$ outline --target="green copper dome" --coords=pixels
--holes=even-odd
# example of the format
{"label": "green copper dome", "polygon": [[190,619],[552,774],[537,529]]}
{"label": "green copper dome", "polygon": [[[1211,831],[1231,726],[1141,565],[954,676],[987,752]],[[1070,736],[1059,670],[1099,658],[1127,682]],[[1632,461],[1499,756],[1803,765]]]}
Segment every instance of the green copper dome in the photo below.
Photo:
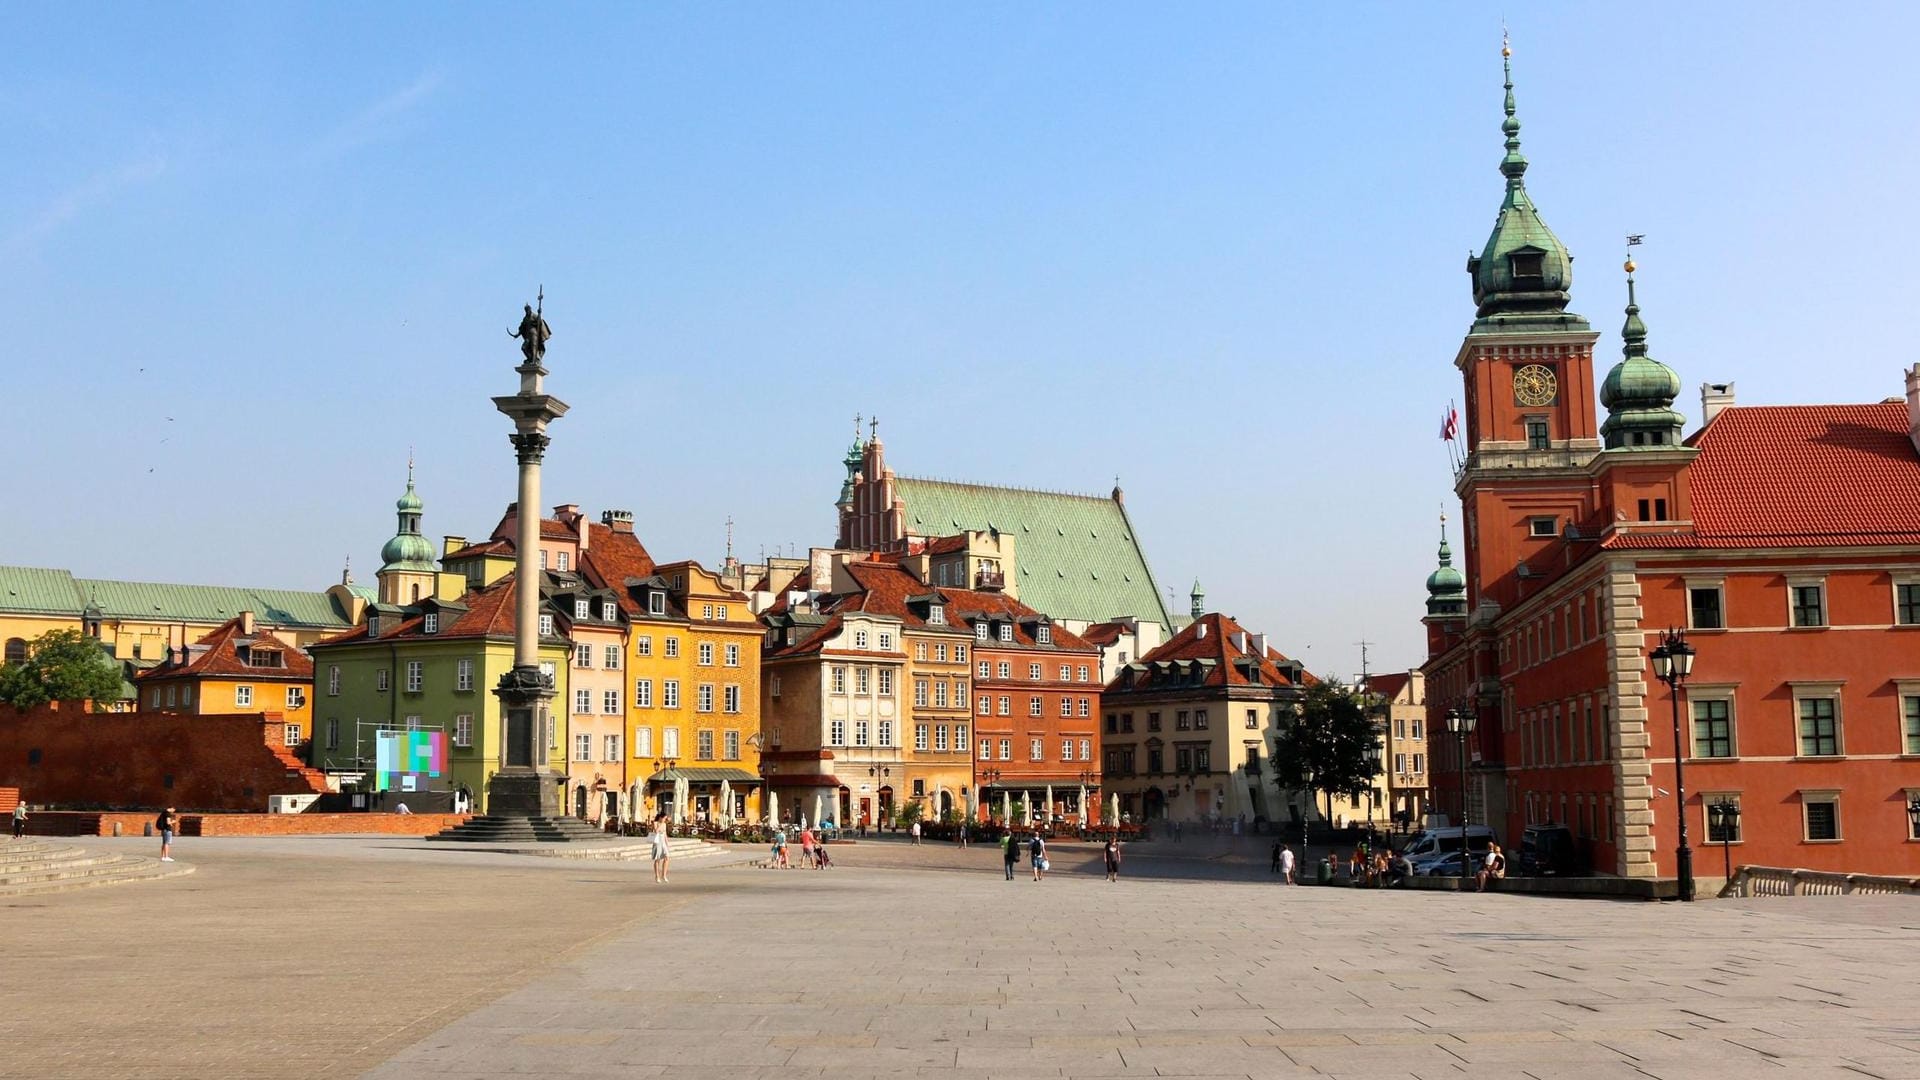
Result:
{"label": "green copper dome", "polygon": [[1505,153],[1499,169],[1506,178],[1506,194],[1493,230],[1481,254],[1468,260],[1478,317],[1563,312],[1570,299],[1572,257],[1540,217],[1525,188],[1523,178],[1529,164],[1520,151],[1520,123],[1516,115],[1508,49],[1502,48],[1505,77]]}
{"label": "green copper dome", "polygon": [[1427,609],[1429,616],[1464,616],[1466,612],[1466,582],[1463,574],[1453,566],[1450,549],[1446,536],[1443,516],[1441,538],[1438,551],[1438,567],[1427,579],[1428,602]]}
{"label": "green copper dome", "polygon": [[1633,276],[1635,265],[1630,259],[1626,265],[1629,300],[1622,332],[1624,358],[1611,369],[1603,381],[1599,400],[1609,413],[1600,430],[1607,449],[1639,449],[1672,447],[1681,443],[1685,417],[1671,407],[1681,391],[1681,380],[1671,369],[1647,355],[1647,329],[1639,314]]}
{"label": "green copper dome", "polygon": [[394,571],[431,573],[437,570],[433,545],[421,532],[421,515],[423,502],[415,491],[411,463],[406,490],[396,502],[397,532],[382,548],[383,572]]}

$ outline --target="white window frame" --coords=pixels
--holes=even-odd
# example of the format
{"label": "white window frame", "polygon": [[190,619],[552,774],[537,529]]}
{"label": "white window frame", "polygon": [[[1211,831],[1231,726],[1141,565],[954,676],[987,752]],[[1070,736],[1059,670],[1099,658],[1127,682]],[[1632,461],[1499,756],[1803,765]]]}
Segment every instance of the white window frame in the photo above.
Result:
{"label": "white window frame", "polygon": [[647,608],[648,614],[657,616],[666,614],[665,592],[657,589],[647,590]]}
{"label": "white window frame", "polygon": [[633,754],[636,759],[653,757],[653,749],[652,728],[648,726],[638,726],[634,729]]}
{"label": "white window frame", "polygon": [[978,744],[978,756],[979,760],[992,760],[992,739],[982,738]]}
{"label": "white window frame", "polygon": [[999,760],[1006,761],[1011,761],[1011,750],[1012,740],[1009,738],[1001,738],[999,741]]}
{"label": "white window frame", "polygon": [[1030,755],[1028,760],[1034,762],[1044,761],[1044,739],[1039,737],[1030,737]]}
{"label": "white window frame", "polygon": [[328,696],[338,696],[341,676],[341,668],[337,665],[330,665],[327,684],[327,690]]}
{"label": "white window frame", "polygon": [[438,614],[434,612],[428,612],[423,615],[423,624],[422,629],[425,634],[436,634],[438,630]]}
{"label": "white window frame", "polygon": [[889,652],[893,651],[893,636],[890,632],[884,631],[880,631],[877,635],[878,651]]}
{"label": "white window frame", "polygon": [[741,710],[741,689],[738,684],[730,683],[723,686],[723,711],[729,714],[739,714]]}
{"label": "white window frame", "polygon": [[573,760],[577,762],[592,762],[593,742],[591,733],[581,733],[574,736],[574,755]]}
{"label": "white window frame", "polygon": [[884,748],[891,748],[894,744],[894,727],[892,719],[884,719],[877,720],[876,729],[876,746]]}
{"label": "white window frame", "polygon": [[924,723],[915,725],[914,742],[914,748],[916,752],[927,752],[929,748],[929,738],[930,726]]}
{"label": "white window frame", "polygon": [[589,644],[581,643],[574,646],[573,662],[575,667],[589,669],[593,668],[593,647]]}
{"label": "white window frame", "polygon": [[643,635],[635,638],[635,654],[639,657],[651,657],[653,653],[652,644],[652,639],[650,635]]}
{"label": "white window frame", "polygon": [[573,699],[573,713],[577,715],[591,713],[592,709],[591,689],[582,687],[574,689]]}
{"label": "white window frame", "polygon": [[[1832,626],[1833,615],[1830,602],[1831,596],[1827,586],[1826,575],[1789,575],[1786,580],[1786,626],[1796,629],[1822,629]],[[1822,621],[1816,624],[1803,624],[1797,621],[1795,611],[1797,607],[1797,589],[1816,586],[1820,592],[1820,612]]]}
{"label": "white window frame", "polygon": [[927,707],[929,703],[929,681],[921,677],[914,680],[914,706],[922,708]]}
{"label": "white window frame", "polygon": [[[290,686],[285,689],[286,708],[290,710],[298,709],[305,706],[304,688],[300,686]],[[190,699],[185,704],[191,705]]]}
{"label": "white window frame", "polygon": [[453,746],[464,748],[470,747],[472,742],[473,715],[469,713],[455,714],[454,721]]}
{"label": "white window frame", "polygon": [[680,680],[662,680],[661,708],[676,709],[680,708]]}
{"label": "white window frame", "polygon": [[618,613],[617,604],[611,600],[603,599],[600,606],[601,612],[601,620],[607,622],[616,622]]}
{"label": "white window frame", "polygon": [[680,639],[676,636],[668,636],[664,642],[664,654],[665,658],[678,658],[680,654]]}
{"label": "white window frame", "polygon": [[653,680],[649,678],[635,679],[633,702],[635,708],[653,708],[652,699]]}
{"label": "white window frame", "polygon": [[1043,699],[1038,696],[1031,696],[1029,700],[1029,711],[1028,716],[1031,718],[1038,718],[1044,716]]}
{"label": "white window frame", "polygon": [[[1740,755],[1739,713],[1736,702],[1737,684],[1700,684],[1687,686],[1686,729],[1688,759],[1715,762],[1736,761]],[[1723,702],[1727,705],[1730,755],[1726,757],[1703,757],[1700,752],[1700,745],[1693,705],[1705,702]],[[1796,706],[1796,734],[1797,730],[1797,710]]]}
{"label": "white window frame", "polygon": [[832,665],[830,669],[830,692],[837,695],[844,695],[847,691],[847,668],[843,665]]}
{"label": "white window frame", "polygon": [[[1689,576],[1683,580],[1687,629],[1708,632],[1718,632],[1726,629],[1729,622],[1727,604],[1727,595],[1724,576],[1697,577]],[[1718,605],[1720,620],[1720,627],[1702,627],[1695,623],[1692,594],[1696,591],[1717,591],[1719,599]]]}
{"label": "white window frame", "polygon": [[1014,640],[1013,627],[1010,622],[1004,622],[999,625],[998,632],[998,640],[1002,642],[1011,642]]}
{"label": "white window frame", "polygon": [[989,640],[989,627],[985,620],[975,623],[975,637],[977,641],[984,642]]}
{"label": "white window frame", "polygon": [[929,613],[926,621],[930,625],[945,625],[946,622],[944,610],[944,606],[940,604],[933,604],[929,606]]}
{"label": "white window frame", "polygon": [[603,689],[602,696],[602,713],[608,715],[617,715],[621,713],[620,701],[621,691],[616,689]]}
{"label": "white window frame", "polygon": [[702,641],[697,644],[697,666],[713,666],[715,653],[713,643]]}
{"label": "white window frame", "polygon": [[406,661],[405,688],[408,693],[421,693],[424,685],[424,665],[422,661]]}
{"label": "white window frame", "polygon": [[622,760],[621,745],[622,736],[616,733],[604,735],[602,744],[603,750],[602,760],[606,762],[617,762]]}
{"label": "white window frame", "polygon": [[728,643],[724,648],[723,656],[725,667],[740,667],[740,646],[736,643]]}
{"label": "white window frame", "polygon": [[574,605],[574,618],[577,620],[584,620],[590,618],[590,601],[585,598],[576,598]]}
{"label": "white window frame", "polygon": [[661,741],[662,745],[663,757],[676,759],[680,756],[679,749],[679,741],[680,729],[676,726],[670,726],[662,729]]}
{"label": "white window frame", "polygon": [[878,668],[877,673],[877,695],[883,697],[892,697],[894,693],[894,671],[890,668]]}
{"label": "white window frame", "polygon": [[539,635],[543,637],[550,637],[554,635],[554,620],[552,615],[542,613],[538,618],[538,627]]}
{"label": "white window frame", "polygon": [[471,658],[462,658],[457,661],[456,668],[456,691],[471,691],[473,687],[473,662]]}
{"label": "white window frame", "polygon": [[865,666],[861,666],[854,669],[855,675],[855,685],[856,693],[863,696],[870,694],[872,683],[872,669]]}
{"label": "white window frame", "polygon": [[249,685],[237,685],[235,689],[235,703],[237,707],[251,707],[253,703],[253,688]]}
{"label": "white window frame", "polygon": [[869,646],[869,634],[867,630],[863,629],[856,629],[853,635],[853,648],[857,650],[867,650]]}
{"label": "white window frame", "polygon": [[[1846,838],[1840,789],[1803,789],[1797,792],[1802,810],[1802,842],[1814,844],[1842,843]],[[1815,839],[1810,836],[1810,818],[1808,810],[1811,803],[1833,803],[1834,834],[1832,838]]]}
{"label": "white window frame", "polygon": [[696,689],[696,711],[702,713],[710,713],[714,711],[714,683],[699,683]]}
{"label": "white window frame", "polygon": [[[1846,757],[1846,721],[1842,698],[1843,681],[1790,681],[1794,746],[1794,759],[1834,760]],[[1802,701],[1827,700],[1832,702],[1835,751],[1832,755],[1803,753]]]}
{"label": "white window frame", "polygon": [[622,650],[620,644],[605,644],[603,652],[603,667],[607,670],[619,670],[621,666],[621,656]]}
{"label": "white window frame", "polygon": [[832,718],[829,724],[828,741],[830,746],[846,746],[846,721],[842,718]]}

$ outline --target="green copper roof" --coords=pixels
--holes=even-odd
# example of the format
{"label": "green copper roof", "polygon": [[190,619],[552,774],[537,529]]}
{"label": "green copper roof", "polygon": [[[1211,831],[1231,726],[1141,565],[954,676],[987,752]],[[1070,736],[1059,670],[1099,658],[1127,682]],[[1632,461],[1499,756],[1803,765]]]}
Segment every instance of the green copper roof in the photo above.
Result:
{"label": "green copper roof", "polygon": [[1060,619],[1100,622],[1129,615],[1158,622],[1171,632],[1172,624],[1122,503],[1118,499],[898,477],[894,491],[905,503],[905,525],[911,533],[931,537],[951,535],[967,530],[996,530],[1014,537],[1018,596],[1024,604]]}
{"label": "green copper roof", "polygon": [[424,503],[416,493],[410,462],[406,490],[396,503],[397,533],[382,548],[382,572],[393,571],[433,573],[436,569],[434,545],[420,533],[420,518]]}
{"label": "green copper roof", "polygon": [[1479,318],[1558,316],[1570,300],[1572,257],[1540,217],[1525,188],[1523,178],[1529,164],[1520,151],[1520,122],[1516,116],[1510,61],[1503,46],[1503,68],[1505,72],[1505,154],[1499,167],[1506,180],[1506,193],[1494,227],[1481,254],[1467,261]]}
{"label": "green copper roof", "polygon": [[1428,600],[1427,608],[1429,616],[1448,615],[1464,615],[1466,608],[1465,580],[1463,574],[1452,565],[1450,546],[1446,538],[1443,518],[1438,555],[1438,567],[1427,579]]}
{"label": "green copper roof", "polygon": [[78,616],[90,601],[98,604],[102,618],[220,623],[250,609],[262,623],[299,628],[346,629],[350,623],[325,592],[236,587],[160,584],[76,578],[64,570],[0,566],[0,611]]}
{"label": "green copper roof", "polygon": [[1679,445],[1683,437],[1684,417],[1671,407],[1682,389],[1679,377],[1669,368],[1647,355],[1647,329],[1641,318],[1635,292],[1634,265],[1631,259],[1626,265],[1629,297],[1623,329],[1623,359],[1609,371],[1600,388],[1600,402],[1609,412],[1600,429],[1607,449],[1640,449],[1665,448]]}

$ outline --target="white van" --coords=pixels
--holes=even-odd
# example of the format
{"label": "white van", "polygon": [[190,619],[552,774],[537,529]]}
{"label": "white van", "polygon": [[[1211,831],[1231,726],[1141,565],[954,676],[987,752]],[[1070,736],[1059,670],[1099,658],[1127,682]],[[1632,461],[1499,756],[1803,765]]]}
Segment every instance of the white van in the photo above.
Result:
{"label": "white van", "polygon": [[1401,852],[1402,856],[1412,861],[1461,850],[1463,834],[1470,851],[1484,854],[1494,840],[1493,830],[1486,826],[1428,828],[1410,838]]}

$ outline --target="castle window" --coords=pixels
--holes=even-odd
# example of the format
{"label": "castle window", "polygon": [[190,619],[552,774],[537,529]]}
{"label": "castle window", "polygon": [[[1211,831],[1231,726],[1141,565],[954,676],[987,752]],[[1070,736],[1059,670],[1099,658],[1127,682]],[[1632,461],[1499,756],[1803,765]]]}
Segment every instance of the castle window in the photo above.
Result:
{"label": "castle window", "polygon": [[1546,419],[1528,419],[1525,425],[1528,449],[1535,450],[1549,449],[1549,427]]}
{"label": "castle window", "polygon": [[1551,517],[1535,517],[1528,520],[1530,536],[1536,538],[1550,538],[1556,536],[1556,520]]}
{"label": "castle window", "polygon": [[1515,289],[1538,289],[1544,286],[1544,253],[1539,251],[1516,251],[1509,256],[1511,272]]}

